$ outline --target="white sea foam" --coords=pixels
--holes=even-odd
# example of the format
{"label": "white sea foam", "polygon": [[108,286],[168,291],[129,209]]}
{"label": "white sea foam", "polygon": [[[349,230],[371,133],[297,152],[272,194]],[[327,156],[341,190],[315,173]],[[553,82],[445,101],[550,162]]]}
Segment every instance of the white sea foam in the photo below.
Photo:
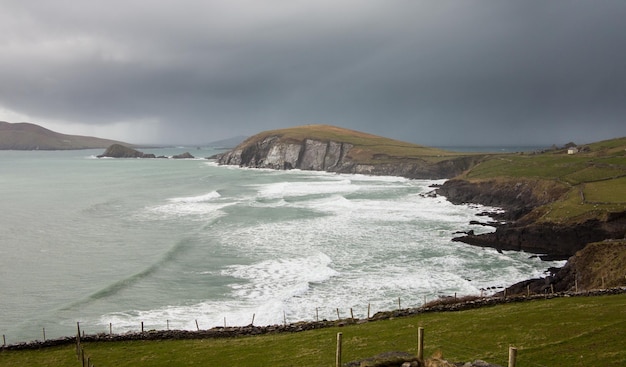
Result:
{"label": "white sea foam", "polygon": [[234,295],[238,298],[256,300],[264,300],[273,299],[284,300],[304,294],[309,288],[312,283],[321,283],[339,274],[330,267],[331,258],[322,253],[318,253],[305,257],[266,260],[250,265],[236,265],[230,266],[223,270],[222,274],[244,280],[244,283],[238,283],[231,285]]}
{"label": "white sea foam", "polygon": [[206,194],[196,196],[182,197],[176,197],[168,199],[168,203],[151,207],[147,209],[147,213],[157,214],[160,218],[177,217],[191,217],[200,220],[205,220],[211,218],[215,218],[224,214],[219,211],[223,208],[234,204],[233,202],[227,201],[218,201],[222,197],[217,191],[213,191]]}
{"label": "white sea foam", "polygon": [[184,197],[177,197],[168,199],[168,201],[172,202],[173,203],[195,203],[211,201],[215,199],[220,198],[221,196],[217,191],[213,191],[206,194],[196,196]]}
{"label": "white sea foam", "polygon": [[295,197],[320,194],[347,193],[357,191],[359,187],[351,184],[351,180],[346,179],[340,180],[314,181],[287,182],[287,181],[258,186],[258,194],[260,198],[270,199],[277,198]]}

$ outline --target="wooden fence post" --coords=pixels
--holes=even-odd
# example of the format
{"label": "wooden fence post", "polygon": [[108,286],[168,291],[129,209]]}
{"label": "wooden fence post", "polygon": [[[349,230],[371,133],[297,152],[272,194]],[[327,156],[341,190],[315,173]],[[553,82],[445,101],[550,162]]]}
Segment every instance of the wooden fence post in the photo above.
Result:
{"label": "wooden fence post", "polygon": [[423,356],[424,354],[424,328],[419,326],[418,331],[418,338],[417,353],[417,357],[419,361],[423,364],[424,360]]}
{"label": "wooden fence post", "polygon": [[197,329],[197,331],[200,331],[197,319],[196,318],[195,322]]}
{"label": "wooden fence post", "polygon": [[142,320],[141,325],[141,332],[143,335],[144,331],[144,323]]}
{"label": "wooden fence post", "polygon": [[80,344],[81,342],[80,327],[79,322],[77,322],[77,326],[76,345],[76,354],[78,359],[80,360],[81,356],[81,353],[82,349]]}
{"label": "wooden fence post", "polygon": [[45,343],[46,339],[45,326],[44,328],[43,326],[43,340]]}
{"label": "wooden fence post", "polygon": [[340,331],[337,335],[337,340],[336,359],[336,367],[341,367],[342,355],[342,334]]}
{"label": "wooden fence post", "polygon": [[338,321],[339,319],[340,321],[340,317],[339,308],[336,309]]}
{"label": "wooden fence post", "polygon": [[368,305],[367,318],[370,319],[371,305],[371,303],[368,303]]}
{"label": "wooden fence post", "polygon": [[112,334],[112,323],[109,323],[109,335],[111,338]]}
{"label": "wooden fence post", "polygon": [[6,337],[4,333],[3,336],[3,347],[6,346]]}
{"label": "wooden fence post", "polygon": [[517,348],[513,347],[510,347],[509,350],[509,356],[508,363],[508,367],[516,367],[516,360],[517,352]]}
{"label": "wooden fence post", "polygon": [[316,322],[319,322],[319,311],[317,307],[316,308]]}
{"label": "wooden fence post", "polygon": [[255,313],[253,313],[251,324],[252,327],[254,325]]}

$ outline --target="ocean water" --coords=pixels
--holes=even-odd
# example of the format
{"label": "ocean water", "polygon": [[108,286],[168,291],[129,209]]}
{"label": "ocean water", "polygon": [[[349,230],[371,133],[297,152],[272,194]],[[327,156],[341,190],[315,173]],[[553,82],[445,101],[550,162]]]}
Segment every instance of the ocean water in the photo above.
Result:
{"label": "ocean water", "polygon": [[[114,334],[148,329],[194,329],[224,326],[263,325],[319,319],[336,319],[338,308],[342,316],[366,317],[369,305],[372,313],[399,307],[415,307],[440,296],[480,294],[482,289],[501,286],[544,274],[547,268],[563,263],[543,262],[525,253],[498,251],[451,242],[457,231],[473,230],[480,233],[494,228],[468,225],[486,207],[450,204],[444,197],[423,197],[437,181],[412,180],[396,177],[376,177],[304,171],[279,171],[220,166],[209,160],[121,159],[96,159],[100,151],[81,151],[33,152],[0,151],[0,331],[10,344],[43,338],[43,327],[47,338],[74,335],[77,321],[87,333],[108,332],[111,325]],[[172,155],[185,149],[145,150],[150,153]],[[191,150],[193,156],[208,157],[216,150]]]}

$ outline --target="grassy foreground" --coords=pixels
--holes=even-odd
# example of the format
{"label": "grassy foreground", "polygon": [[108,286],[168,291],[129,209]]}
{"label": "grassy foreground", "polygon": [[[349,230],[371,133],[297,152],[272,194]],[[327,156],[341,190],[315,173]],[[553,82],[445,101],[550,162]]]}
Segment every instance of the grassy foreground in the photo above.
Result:
{"label": "grassy foreground", "polygon": [[[518,347],[517,366],[626,366],[626,295],[562,298],[501,305],[460,312],[436,313],[298,333],[235,338],[175,341],[145,341],[83,344],[94,366],[297,366],[334,366],[337,332],[343,333],[343,362],[366,358],[386,351],[402,351],[416,353],[416,336],[418,327],[425,327],[425,351],[427,356],[440,350],[449,361],[464,362],[479,359],[506,366],[509,345]],[[0,366],[79,366],[73,345],[62,347],[30,351],[5,351],[0,353]]]}

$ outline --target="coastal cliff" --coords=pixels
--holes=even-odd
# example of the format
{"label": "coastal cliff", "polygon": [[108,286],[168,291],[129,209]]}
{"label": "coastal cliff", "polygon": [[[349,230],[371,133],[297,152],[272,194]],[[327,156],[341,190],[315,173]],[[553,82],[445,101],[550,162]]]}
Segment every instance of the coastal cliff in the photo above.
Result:
{"label": "coastal cliff", "polygon": [[470,168],[482,159],[482,155],[463,155],[380,137],[326,125],[310,125],[302,127],[271,131],[258,134],[248,139],[232,150],[216,157],[219,164],[256,168],[266,168],[282,170],[296,169],[359,174],[397,176],[419,179],[432,179],[451,178]]}
{"label": "coastal cliff", "polygon": [[[472,230],[453,240],[473,245],[505,250],[525,251],[547,260],[572,260],[577,253],[585,259],[578,259],[578,264],[587,262],[588,253],[580,253],[589,243],[615,244],[606,240],[625,239],[626,232],[626,137],[590,144],[579,148],[580,155],[572,156],[567,148],[557,148],[529,154],[463,154],[434,149],[325,125],[310,125],[302,127],[260,133],[248,139],[232,150],[216,157],[218,164],[257,168],[314,170],[332,172],[377,175],[392,175],[418,179],[450,179],[434,191],[456,204],[471,203],[503,208],[496,213],[488,213],[499,222],[483,224],[496,226],[496,232],[477,235]],[[549,280],[533,280],[523,284],[543,289],[557,284],[560,291],[573,288],[570,263],[561,270],[555,269]],[[519,288],[520,284],[511,287],[511,291]]]}
{"label": "coastal cliff", "polygon": [[518,179],[514,180],[497,180],[474,182],[462,180],[449,180],[437,189],[437,193],[444,196],[450,201],[457,204],[472,203],[498,207],[505,210],[494,216],[505,223],[498,224],[495,232],[477,235],[472,232],[453,240],[477,246],[489,247],[501,250],[523,251],[540,255],[545,259],[567,259],[590,243],[610,239],[622,239],[626,233],[626,212],[618,211],[601,217],[571,222],[549,222],[536,220],[541,207],[556,202],[570,190],[567,186],[555,181]]}

